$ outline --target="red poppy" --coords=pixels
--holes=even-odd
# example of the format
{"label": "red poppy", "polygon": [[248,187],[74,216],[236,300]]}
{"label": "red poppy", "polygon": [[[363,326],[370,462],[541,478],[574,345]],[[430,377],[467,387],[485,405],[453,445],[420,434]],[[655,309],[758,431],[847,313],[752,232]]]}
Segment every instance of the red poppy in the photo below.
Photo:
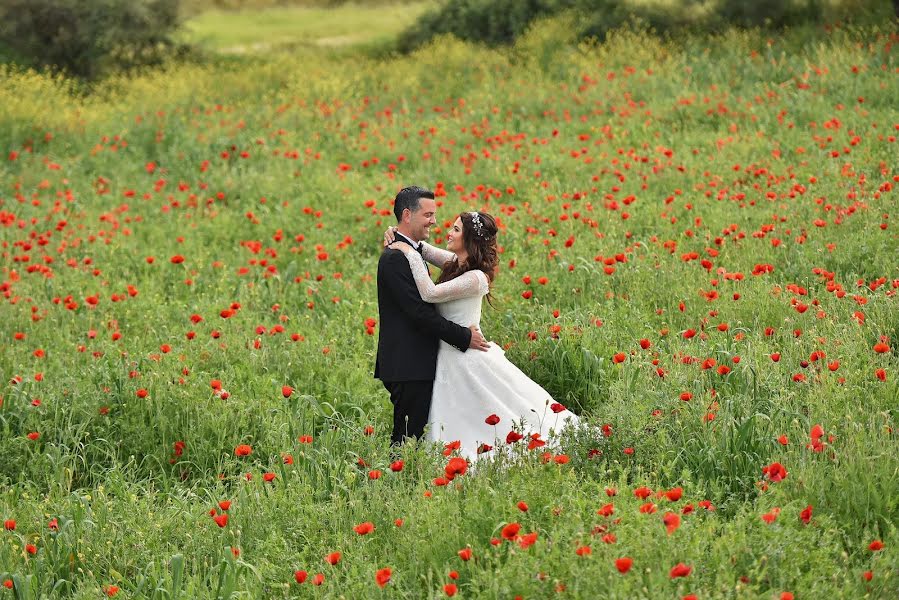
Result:
{"label": "red poppy", "polygon": [[297,584],[301,584],[305,582],[308,576],[307,571],[303,570],[298,570],[294,572],[294,577]]}
{"label": "red poppy", "polygon": [[615,566],[618,571],[622,574],[626,574],[631,568],[633,563],[632,559],[628,557],[623,557],[615,560]]}
{"label": "red poppy", "polygon": [[443,456],[448,456],[452,454],[456,450],[461,448],[461,440],[455,440],[445,444],[443,452]]}
{"label": "red poppy", "polygon": [[507,444],[511,444],[520,440],[525,436],[513,430],[507,434],[506,441]]}
{"label": "red poppy", "polygon": [[692,571],[692,567],[688,566],[683,563],[679,563],[671,569],[669,574],[670,578],[676,578],[685,577],[689,575]]}
{"label": "red poppy", "polygon": [[378,570],[375,575],[376,584],[382,588],[389,582],[392,574],[392,571],[390,567],[385,567]]}
{"label": "red poppy", "polygon": [[808,505],[807,507],[800,512],[800,518],[805,524],[809,524],[811,520],[813,508],[812,505]]}
{"label": "red poppy", "polygon": [[448,597],[452,597],[456,594],[458,589],[455,583],[448,583],[443,586],[444,592]]}
{"label": "red poppy", "polygon": [[649,488],[644,486],[645,487],[636,488],[634,491],[634,496],[642,500],[644,500],[652,494],[652,492]]}
{"label": "red poppy", "polygon": [[682,488],[678,487],[670,490],[665,491],[664,494],[669,501],[675,502],[681,499],[683,491]]}
{"label": "red poppy", "polygon": [[762,472],[767,476],[770,481],[775,482],[781,481],[787,477],[787,471],[781,463],[777,462],[774,462],[762,468]]}
{"label": "red poppy", "polygon": [[879,540],[875,540],[870,543],[868,547],[870,551],[875,552],[882,550],[885,546],[883,542]]}
{"label": "red poppy", "polygon": [[464,458],[458,457],[452,457],[449,461],[444,470],[445,475],[450,481],[458,475],[463,475],[466,473],[468,466],[467,462]]}
{"label": "red poppy", "polygon": [[353,527],[355,532],[360,535],[366,535],[372,532],[375,528],[372,522],[364,522],[360,524]]}
{"label": "red poppy", "polygon": [[773,523],[779,515],[780,509],[776,507],[767,513],[760,516],[762,520],[769,524]]}
{"label": "red poppy", "polygon": [[520,523],[509,523],[502,528],[501,534],[504,539],[511,541],[517,538],[521,527]]}
{"label": "red poppy", "polygon": [[667,512],[663,517],[663,522],[666,527],[667,533],[669,536],[680,527],[681,522],[680,517],[678,514],[671,512]]}
{"label": "red poppy", "polygon": [[532,532],[519,537],[518,542],[519,546],[523,549],[525,549],[531,546],[537,541],[538,535],[536,532]]}
{"label": "red poppy", "polygon": [[342,554],[339,552],[332,552],[325,557],[325,562],[333,566],[337,564],[341,559]]}
{"label": "red poppy", "polygon": [[246,456],[250,455],[252,453],[252,449],[250,445],[242,444],[244,445],[238,445],[235,449],[235,455],[239,457]]}
{"label": "red poppy", "polygon": [[545,446],[546,442],[543,440],[539,439],[539,433],[535,433],[531,435],[531,438],[528,443],[528,450],[533,450],[537,448]]}
{"label": "red poppy", "polygon": [[492,450],[494,448],[493,447],[485,443],[483,443],[478,447],[477,452],[478,455],[483,454]]}
{"label": "red poppy", "polygon": [[639,512],[643,514],[652,514],[656,512],[657,508],[655,504],[651,502],[647,502],[639,507]]}
{"label": "red poppy", "polygon": [[495,414],[491,414],[485,419],[485,423],[489,425],[495,425],[499,423],[500,421],[500,417]]}

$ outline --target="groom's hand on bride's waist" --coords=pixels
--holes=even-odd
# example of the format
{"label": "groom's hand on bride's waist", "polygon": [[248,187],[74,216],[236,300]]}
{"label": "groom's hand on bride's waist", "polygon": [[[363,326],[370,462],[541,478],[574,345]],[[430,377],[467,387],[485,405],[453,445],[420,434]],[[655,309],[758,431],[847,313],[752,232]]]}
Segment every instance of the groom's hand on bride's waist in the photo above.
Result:
{"label": "groom's hand on bride's waist", "polygon": [[482,351],[486,351],[490,348],[490,344],[486,340],[476,326],[470,326],[469,329],[473,332],[469,346],[470,349],[476,349]]}

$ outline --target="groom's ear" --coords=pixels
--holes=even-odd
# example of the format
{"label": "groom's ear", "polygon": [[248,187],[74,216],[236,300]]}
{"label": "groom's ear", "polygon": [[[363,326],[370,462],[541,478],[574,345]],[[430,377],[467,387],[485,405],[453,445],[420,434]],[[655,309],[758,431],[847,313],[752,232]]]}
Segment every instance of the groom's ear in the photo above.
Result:
{"label": "groom's ear", "polygon": [[406,223],[412,222],[411,221],[412,212],[409,208],[405,208],[402,212],[401,217],[401,222]]}

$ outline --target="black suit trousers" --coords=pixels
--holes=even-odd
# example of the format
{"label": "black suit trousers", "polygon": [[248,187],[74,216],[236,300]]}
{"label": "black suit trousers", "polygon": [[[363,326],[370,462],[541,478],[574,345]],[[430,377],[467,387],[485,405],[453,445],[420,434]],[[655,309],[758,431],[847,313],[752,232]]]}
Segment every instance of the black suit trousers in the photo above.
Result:
{"label": "black suit trousers", "polygon": [[390,399],[394,407],[393,431],[391,439],[393,444],[401,444],[406,437],[421,438],[429,416],[434,380],[424,381],[382,382],[390,395]]}

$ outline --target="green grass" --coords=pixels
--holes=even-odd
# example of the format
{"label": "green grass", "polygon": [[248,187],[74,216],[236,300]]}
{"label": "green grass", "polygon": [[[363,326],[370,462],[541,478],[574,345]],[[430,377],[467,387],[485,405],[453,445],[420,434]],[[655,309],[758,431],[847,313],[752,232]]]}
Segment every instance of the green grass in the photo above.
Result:
{"label": "green grass", "polygon": [[[899,585],[899,422],[899,309],[895,84],[899,70],[894,32],[885,28],[803,29],[780,35],[742,30],[666,43],[641,32],[617,31],[602,45],[578,44],[565,20],[542,23],[510,49],[491,50],[445,38],[409,56],[387,59],[316,51],[229,58],[106,80],[92,95],[74,94],[68,81],[30,72],[0,70],[0,443],[0,528],[0,598],[99,598],[113,585],[127,598],[442,598],[453,581],[461,598],[784,598],[893,598]],[[439,447],[405,446],[402,471],[391,471],[388,394],[372,375],[377,336],[366,333],[366,319],[378,319],[374,271],[397,188],[412,183],[440,187],[439,230],[459,211],[481,208],[501,217],[501,268],[482,328],[522,370],[608,435],[574,432],[549,454],[523,449],[439,486],[447,459]],[[538,537],[492,543],[509,522]],[[774,462],[788,472],[780,482],[762,474]],[[391,582],[379,589],[374,573],[390,566]],[[680,527],[668,534],[663,517],[679,513]],[[814,425],[824,428],[817,452],[810,444]],[[670,577],[678,562],[692,567],[687,577]],[[631,571],[620,574],[614,560],[632,558]],[[376,529],[364,537],[352,528],[366,521]]]}
{"label": "green grass", "polygon": [[218,52],[241,54],[260,54],[306,46],[329,48],[342,48],[350,46],[376,46],[392,39],[407,27],[411,26],[421,14],[431,6],[431,2],[358,6],[350,4],[331,8],[297,7],[273,8],[260,11],[227,11],[209,10],[185,22],[185,41]]}

